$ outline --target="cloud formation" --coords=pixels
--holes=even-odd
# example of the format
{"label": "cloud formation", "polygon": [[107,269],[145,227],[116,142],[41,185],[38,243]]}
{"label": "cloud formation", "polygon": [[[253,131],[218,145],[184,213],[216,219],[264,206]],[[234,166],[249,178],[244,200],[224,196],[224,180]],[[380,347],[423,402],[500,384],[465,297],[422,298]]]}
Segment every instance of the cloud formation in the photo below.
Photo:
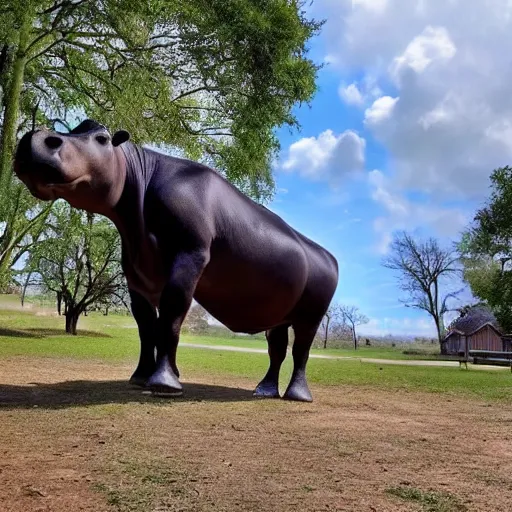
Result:
{"label": "cloud formation", "polygon": [[357,83],[352,83],[347,86],[341,84],[339,90],[339,94],[342,99],[346,104],[359,106],[364,105],[365,99],[362,93],[359,89]]}
{"label": "cloud formation", "polygon": [[344,102],[361,108],[367,128],[389,153],[397,184],[400,188],[434,194],[439,198],[482,199],[487,194],[489,173],[496,167],[508,164],[512,159],[512,98],[509,85],[512,81],[512,68],[507,50],[512,44],[512,3],[508,0],[491,0],[487,2],[465,2],[461,0],[407,0],[320,0],[316,5],[320,15],[328,19],[323,34],[327,50],[326,60],[343,78],[363,75],[362,83],[370,77],[382,92],[378,98],[365,94],[362,85],[352,81],[341,81],[340,95]]}
{"label": "cloud formation", "polygon": [[380,124],[384,122],[392,116],[396,104],[399,98],[393,98],[389,96],[382,96],[373,102],[371,106],[365,110],[365,123],[371,126],[373,125],[375,126]]}
{"label": "cloud formation", "polygon": [[457,236],[467,223],[468,219],[459,209],[439,206],[431,202],[414,202],[407,199],[403,193],[393,188],[391,180],[378,170],[374,170],[369,173],[368,178],[371,189],[372,199],[382,207],[383,214],[375,218],[373,227],[378,237],[376,248],[378,253],[383,254],[387,253],[392,240],[393,232],[400,230],[413,231],[427,227],[440,237],[452,238]]}
{"label": "cloud formation", "polygon": [[365,140],[352,130],[347,130],[337,136],[331,129],[325,131],[316,137],[303,138],[291,145],[288,151],[288,155],[281,167],[286,171],[294,171],[306,178],[314,180],[326,180],[336,186],[344,176],[362,170],[365,162]]}

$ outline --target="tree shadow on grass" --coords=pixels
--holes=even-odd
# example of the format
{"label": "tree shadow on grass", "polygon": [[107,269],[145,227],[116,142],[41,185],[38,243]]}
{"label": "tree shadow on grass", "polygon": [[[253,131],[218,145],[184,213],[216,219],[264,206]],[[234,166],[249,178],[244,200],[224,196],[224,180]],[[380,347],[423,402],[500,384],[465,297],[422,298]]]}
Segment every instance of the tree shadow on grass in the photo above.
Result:
{"label": "tree shadow on grass", "polygon": [[0,328],[0,337],[24,338],[42,338],[35,333],[29,332],[28,330],[20,329],[16,329]]}
{"label": "tree shadow on grass", "polygon": [[132,386],[126,381],[113,380],[109,381],[92,381],[76,380],[50,384],[44,383],[31,383],[27,385],[14,385],[0,384],[0,411],[4,410],[42,408],[47,409],[54,409],[106,404],[150,403],[169,404],[176,402],[233,402],[253,400],[252,391],[246,389],[205,384],[187,383],[183,384],[184,392],[183,397],[169,398],[159,398],[143,393],[143,389]]}
{"label": "tree shadow on grass", "polygon": [[[0,336],[6,337],[42,339],[47,337],[64,336],[71,336],[70,334],[66,333],[64,328],[60,329],[48,328],[24,328],[18,329],[0,328]],[[113,338],[108,334],[100,332],[84,330],[78,330],[77,337],[104,338]]]}

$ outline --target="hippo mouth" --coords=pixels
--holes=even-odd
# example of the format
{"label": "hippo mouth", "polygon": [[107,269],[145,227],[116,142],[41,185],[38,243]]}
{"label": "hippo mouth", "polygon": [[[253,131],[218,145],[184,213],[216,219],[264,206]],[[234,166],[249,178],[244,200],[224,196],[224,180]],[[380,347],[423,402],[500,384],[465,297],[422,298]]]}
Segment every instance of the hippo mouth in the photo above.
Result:
{"label": "hippo mouth", "polygon": [[71,180],[67,179],[59,168],[46,162],[33,162],[21,162],[15,167],[17,175],[25,184],[33,196],[40,200],[47,201],[52,201],[57,199],[66,195],[65,190],[69,189],[73,190],[83,181],[87,181],[86,176],[80,176]]}
{"label": "hippo mouth", "polygon": [[37,166],[37,174],[33,176],[44,186],[61,185],[67,184],[67,181],[59,169],[51,165],[46,163],[42,163]]}
{"label": "hippo mouth", "polygon": [[20,176],[26,176],[35,184],[37,183],[40,187],[49,188],[72,185],[82,180],[84,177],[80,177],[71,179],[67,178],[59,168],[48,163],[44,162],[34,163],[33,161],[30,165],[26,163],[22,166],[26,169],[18,173]]}
{"label": "hippo mouth", "polygon": [[15,174],[21,178],[26,177],[32,181],[37,182],[43,185],[58,184],[64,184],[66,180],[60,169],[46,162],[26,161],[16,161],[14,166]]}

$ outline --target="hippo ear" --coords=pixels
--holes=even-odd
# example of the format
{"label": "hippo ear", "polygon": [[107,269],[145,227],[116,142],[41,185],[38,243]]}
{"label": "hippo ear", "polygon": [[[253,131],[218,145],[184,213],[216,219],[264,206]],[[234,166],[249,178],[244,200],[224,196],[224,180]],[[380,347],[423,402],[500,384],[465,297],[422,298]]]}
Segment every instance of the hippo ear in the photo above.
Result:
{"label": "hippo ear", "polygon": [[129,140],[130,136],[128,132],[124,130],[120,130],[115,133],[112,138],[112,145],[115,147]]}

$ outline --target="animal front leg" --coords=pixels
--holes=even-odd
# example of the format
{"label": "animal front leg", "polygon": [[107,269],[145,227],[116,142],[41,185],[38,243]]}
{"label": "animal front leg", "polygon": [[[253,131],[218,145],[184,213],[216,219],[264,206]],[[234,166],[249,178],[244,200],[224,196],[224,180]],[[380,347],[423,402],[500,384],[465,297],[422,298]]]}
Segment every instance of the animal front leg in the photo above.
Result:
{"label": "animal front leg", "polygon": [[130,379],[130,384],[143,387],[145,386],[147,381],[156,370],[155,350],[158,334],[158,329],[156,309],[141,295],[137,292],[129,289],[132,313],[137,323],[138,327],[140,342],[140,352],[138,365]]}
{"label": "animal front leg", "polygon": [[178,255],[174,262],[169,280],[162,293],[160,301],[158,322],[159,332],[157,350],[157,359],[156,370],[148,381],[147,385],[156,396],[182,396],[182,386],[177,375],[176,355],[181,327],[191,303],[198,280],[208,260],[207,255],[201,251],[192,253],[183,253]]}
{"label": "animal front leg", "polygon": [[281,366],[286,356],[288,343],[288,325],[283,325],[272,329],[265,334],[268,342],[268,350],[270,361],[270,365],[266,375],[258,385],[253,393],[254,397],[265,398],[279,398],[279,375]]}

